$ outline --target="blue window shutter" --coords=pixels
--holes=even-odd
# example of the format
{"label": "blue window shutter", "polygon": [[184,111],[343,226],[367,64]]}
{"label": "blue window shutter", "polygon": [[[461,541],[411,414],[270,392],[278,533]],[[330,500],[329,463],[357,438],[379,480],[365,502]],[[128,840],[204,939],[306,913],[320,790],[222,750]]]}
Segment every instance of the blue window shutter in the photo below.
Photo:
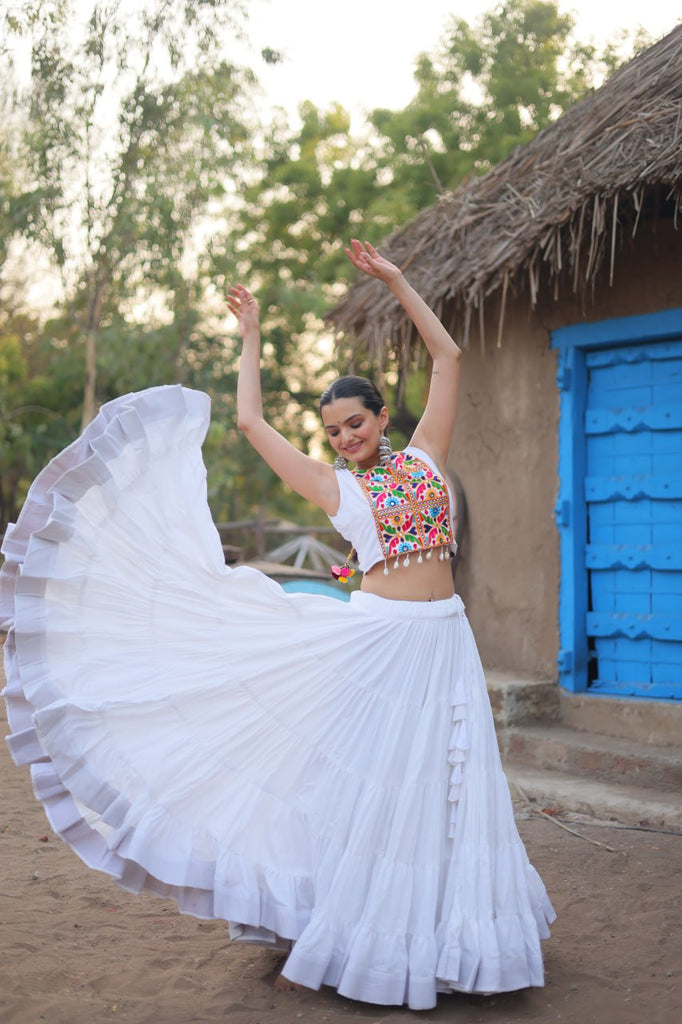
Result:
{"label": "blue window shutter", "polygon": [[559,356],[557,378],[561,404],[559,434],[559,488],[555,510],[561,553],[559,682],[573,692],[588,691],[638,697],[682,699],[682,309],[561,329],[551,336]]}

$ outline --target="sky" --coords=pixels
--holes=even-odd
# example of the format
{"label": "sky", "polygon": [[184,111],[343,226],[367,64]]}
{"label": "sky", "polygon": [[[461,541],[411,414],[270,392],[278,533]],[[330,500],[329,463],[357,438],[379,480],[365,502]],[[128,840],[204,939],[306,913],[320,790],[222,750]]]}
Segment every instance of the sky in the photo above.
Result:
{"label": "sky", "polygon": [[[292,116],[301,102],[308,99],[321,108],[337,101],[354,114],[354,124],[362,120],[363,113],[378,107],[401,110],[414,95],[413,70],[419,53],[436,49],[450,15],[460,16],[472,24],[500,0],[334,0],[243,0],[249,16],[245,28],[251,52],[241,46],[229,47],[229,58],[252,66],[265,92],[259,105],[266,120],[270,108],[282,105]],[[573,14],[580,42],[604,43],[622,29],[633,32],[641,25],[654,40],[672,30],[682,19],[681,0],[557,0],[560,11]],[[283,53],[284,61],[276,66],[266,66],[259,54],[265,46]],[[94,0],[75,0],[76,8],[86,18]]]}
{"label": "sky", "polygon": [[[268,123],[272,107],[283,106],[293,119],[299,104],[308,99],[321,108],[337,101],[353,114],[353,126],[360,131],[364,112],[380,107],[399,110],[414,96],[413,72],[418,53],[435,50],[450,15],[464,17],[472,26],[482,13],[494,6],[494,0],[335,0],[244,0],[250,16],[245,30],[252,52],[229,47],[229,57],[242,64],[251,64],[265,92],[258,106],[264,123]],[[682,0],[559,0],[560,11],[574,14],[579,41],[603,43],[622,28],[633,32],[641,25],[655,40],[673,29],[682,17]],[[269,68],[258,55],[264,46],[283,52],[283,63]],[[74,0],[80,13],[86,18],[94,0]]]}
{"label": "sky", "polygon": [[[494,6],[494,0],[380,0],[290,0],[250,0],[248,33],[256,55],[264,45],[284,52],[286,60],[271,69],[255,59],[254,66],[266,92],[264,107],[282,105],[292,113],[305,98],[322,107],[336,100],[357,116],[376,107],[401,108],[413,97],[413,69],[418,53],[435,49],[449,15],[454,14],[474,23],[480,14]],[[682,4],[677,0],[559,0],[560,11],[573,13],[577,23],[577,36],[581,41],[604,42],[621,28],[633,30],[642,25],[655,40],[673,29],[681,19]]]}

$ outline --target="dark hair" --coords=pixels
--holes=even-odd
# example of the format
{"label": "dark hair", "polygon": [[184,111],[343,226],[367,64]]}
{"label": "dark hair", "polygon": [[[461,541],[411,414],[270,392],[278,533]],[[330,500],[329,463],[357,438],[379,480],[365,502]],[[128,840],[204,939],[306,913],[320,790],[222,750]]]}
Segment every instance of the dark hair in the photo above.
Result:
{"label": "dark hair", "polygon": [[367,378],[351,375],[339,377],[330,384],[320,397],[319,404],[320,412],[323,407],[340,398],[358,398],[364,406],[378,416],[385,403],[375,384]]}

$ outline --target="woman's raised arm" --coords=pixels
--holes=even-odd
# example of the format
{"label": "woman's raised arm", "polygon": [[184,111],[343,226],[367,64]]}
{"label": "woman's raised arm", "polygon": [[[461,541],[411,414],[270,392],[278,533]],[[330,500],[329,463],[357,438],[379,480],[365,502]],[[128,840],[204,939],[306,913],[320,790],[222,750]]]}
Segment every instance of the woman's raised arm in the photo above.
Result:
{"label": "woman's raised arm", "polygon": [[432,373],[426,406],[410,442],[431,454],[439,466],[445,466],[456,415],[461,351],[433,311],[406,280],[399,268],[385,259],[368,243],[363,244],[354,239],[346,252],[352,263],[361,271],[386,283],[414,324],[432,359]]}
{"label": "woman's raised arm", "polygon": [[239,369],[237,392],[238,426],[252,445],[278,476],[295,491],[333,516],[338,510],[339,494],[336,476],[332,466],[312,458],[297,449],[264,419],[260,377],[261,342],[258,304],[253,296],[243,285],[237,285],[228,292],[227,304],[238,321],[243,343]]}

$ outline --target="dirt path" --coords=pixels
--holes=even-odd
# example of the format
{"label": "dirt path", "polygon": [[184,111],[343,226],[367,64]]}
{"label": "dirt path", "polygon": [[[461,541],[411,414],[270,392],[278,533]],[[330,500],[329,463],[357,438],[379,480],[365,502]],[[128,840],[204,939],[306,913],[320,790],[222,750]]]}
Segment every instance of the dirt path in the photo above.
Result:
{"label": "dirt path", "polygon": [[360,1022],[390,1024],[412,1020],[496,1024],[563,1021],[584,1024],[675,1024],[682,1019],[682,837],[647,832],[617,831],[583,823],[578,827],[585,835],[614,847],[613,854],[562,831],[555,824],[534,815],[519,820],[521,834],[559,914],[550,940],[545,944],[546,988],[485,998],[460,996],[441,997],[437,1009],[416,1014],[402,1007],[381,1008],[342,999],[332,990],[279,994],[272,989],[279,959],[267,951],[230,944],[223,924],[178,916],[173,906],[151,897],[133,897],[121,891],[107,878],[86,868],[49,830],[42,811],[32,798],[27,770],[13,767],[3,743],[0,758],[2,801],[0,813],[0,1021],[4,1024],[97,1024],[106,1020],[143,1024],[279,1024]]}

